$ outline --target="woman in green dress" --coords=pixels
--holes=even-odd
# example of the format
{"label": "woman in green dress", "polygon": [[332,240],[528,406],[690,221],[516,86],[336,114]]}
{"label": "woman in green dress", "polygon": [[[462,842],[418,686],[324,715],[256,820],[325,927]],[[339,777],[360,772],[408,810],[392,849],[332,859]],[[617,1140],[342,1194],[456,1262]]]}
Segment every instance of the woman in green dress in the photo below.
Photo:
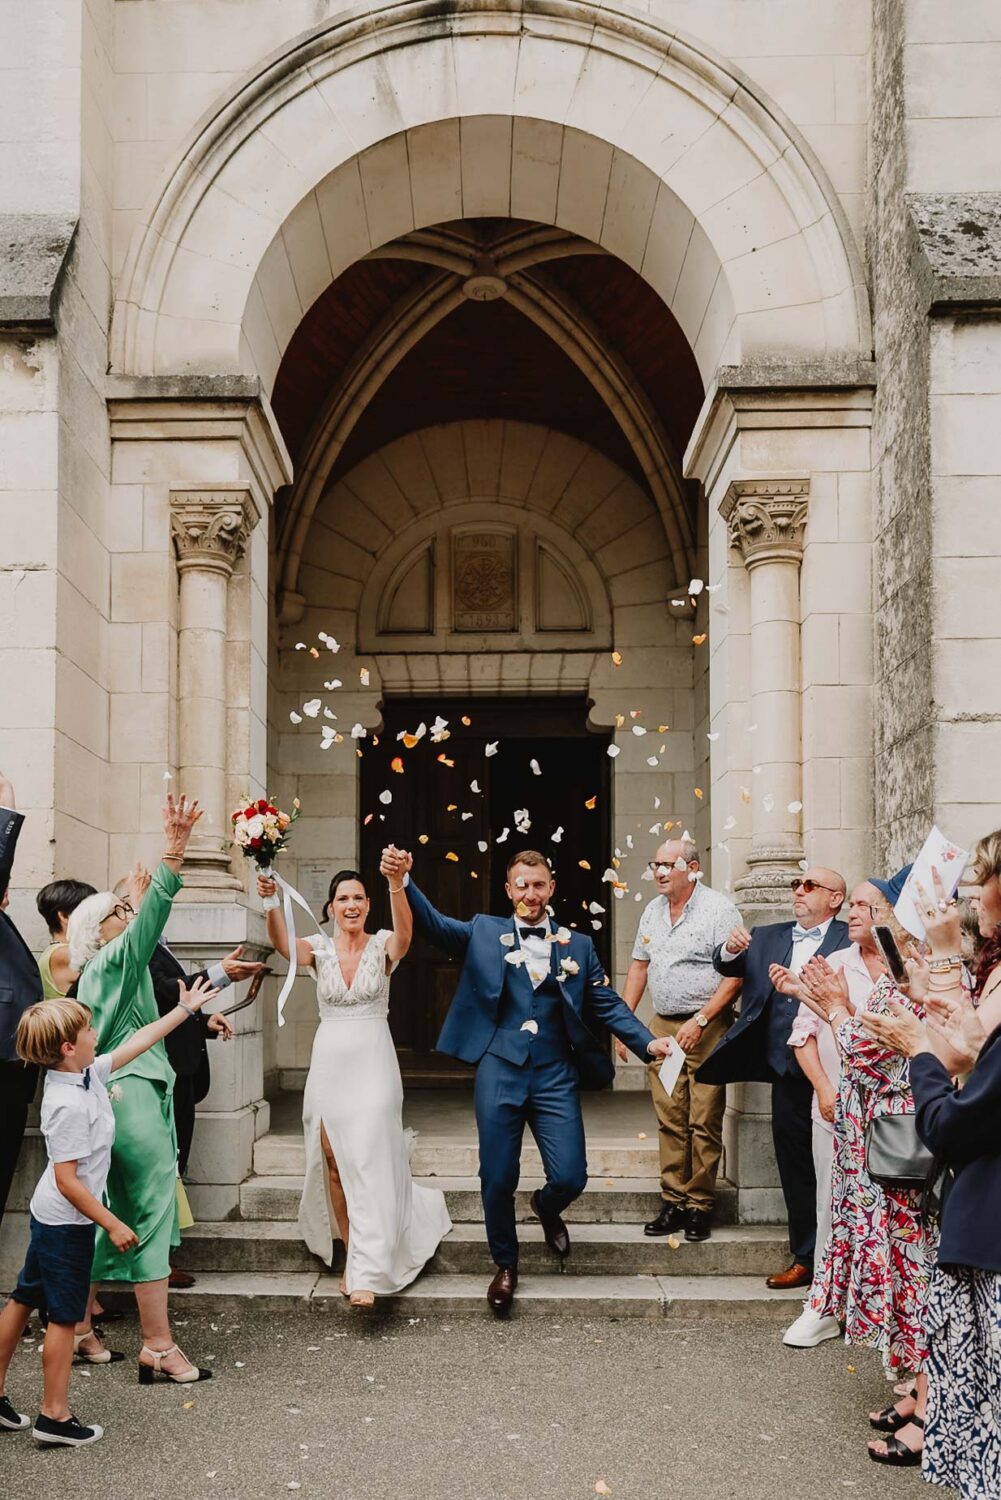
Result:
{"label": "woman in green dress", "polygon": [[[144,1343],[139,1358],[139,1381],[146,1384],[157,1373],[182,1384],[209,1378],[212,1373],[193,1366],[175,1344],[169,1324],[167,1305],[170,1251],[180,1243],[176,1189],[176,1139],[173,1116],[174,1073],[161,1041],[112,1075],[109,1086],[117,1125],[107,1189],[109,1208],[138,1234],[138,1246],[120,1254],[103,1231],[97,1233],[93,1280],[127,1282],[134,1286]],[[201,815],[196,804],[168,796],[164,813],[165,853],[152,878],[138,865],[132,875],[129,900],[106,891],[85,900],[71,915],[68,930],[71,964],[80,971],[76,997],[90,1008],[101,1054],[112,1050],[136,1029],[157,1019],[158,1012],[148,965],[182,883],[178,873],[192,828]]]}

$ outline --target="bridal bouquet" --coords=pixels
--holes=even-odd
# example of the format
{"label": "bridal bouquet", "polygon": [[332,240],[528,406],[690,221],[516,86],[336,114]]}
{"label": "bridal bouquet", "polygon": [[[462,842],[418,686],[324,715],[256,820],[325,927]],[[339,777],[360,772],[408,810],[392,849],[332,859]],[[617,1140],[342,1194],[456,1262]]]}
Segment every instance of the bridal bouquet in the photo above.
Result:
{"label": "bridal bouquet", "polygon": [[293,811],[289,814],[279,809],[266,799],[246,799],[232,814],[233,840],[247,858],[251,858],[262,872],[269,871],[274,860],[285,848],[291,827],[299,816],[300,806],[298,798],[293,800]]}

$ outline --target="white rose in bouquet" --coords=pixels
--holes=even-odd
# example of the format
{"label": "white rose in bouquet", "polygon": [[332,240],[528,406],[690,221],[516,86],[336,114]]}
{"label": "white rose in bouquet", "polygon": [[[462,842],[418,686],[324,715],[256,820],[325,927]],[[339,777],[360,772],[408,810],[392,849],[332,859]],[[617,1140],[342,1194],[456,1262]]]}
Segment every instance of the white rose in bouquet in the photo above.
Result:
{"label": "white rose in bouquet", "polygon": [[243,829],[246,833],[248,842],[264,836],[264,819],[259,815],[244,821]]}
{"label": "white rose in bouquet", "polygon": [[250,835],[247,830],[247,826],[245,822],[237,825],[234,830],[234,841],[242,847],[246,847],[249,843]]}

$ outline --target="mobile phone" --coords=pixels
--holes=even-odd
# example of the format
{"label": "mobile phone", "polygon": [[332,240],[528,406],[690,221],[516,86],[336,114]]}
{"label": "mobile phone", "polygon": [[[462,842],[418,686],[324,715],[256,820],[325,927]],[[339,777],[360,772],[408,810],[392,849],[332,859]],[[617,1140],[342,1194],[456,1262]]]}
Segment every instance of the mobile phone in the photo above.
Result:
{"label": "mobile phone", "polygon": [[874,939],[883,957],[889,971],[896,984],[900,985],[905,984],[909,981],[909,975],[890,928],[886,926],[877,925],[873,927]]}

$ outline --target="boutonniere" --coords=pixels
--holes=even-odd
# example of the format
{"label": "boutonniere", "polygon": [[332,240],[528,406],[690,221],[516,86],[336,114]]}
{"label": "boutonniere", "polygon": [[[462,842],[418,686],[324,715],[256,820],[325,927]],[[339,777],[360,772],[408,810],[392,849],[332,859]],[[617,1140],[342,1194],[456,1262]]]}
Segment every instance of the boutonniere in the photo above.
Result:
{"label": "boutonniere", "polygon": [[119,1102],[124,1096],[124,1092],[119,1083],[113,1083],[107,1091],[110,1100],[114,1103]]}
{"label": "boutonniere", "polygon": [[560,959],[560,967],[562,976],[567,977],[579,974],[580,964],[575,960],[569,957],[565,957]]}

